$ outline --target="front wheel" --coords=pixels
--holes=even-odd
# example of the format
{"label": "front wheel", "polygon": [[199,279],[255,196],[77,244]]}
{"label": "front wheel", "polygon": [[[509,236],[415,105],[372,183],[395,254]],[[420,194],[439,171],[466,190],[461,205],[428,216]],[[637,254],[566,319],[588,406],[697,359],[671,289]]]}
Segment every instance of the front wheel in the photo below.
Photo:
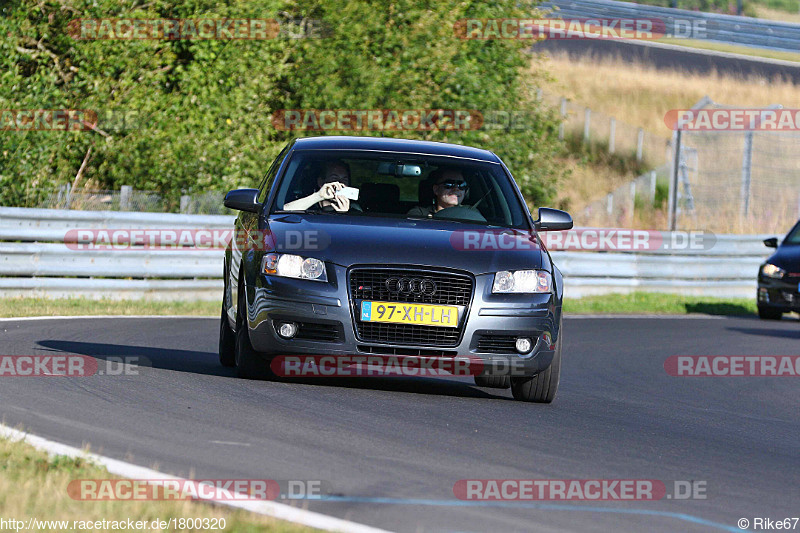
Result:
{"label": "front wheel", "polygon": [[760,319],[767,320],[781,320],[783,312],[778,309],[770,308],[768,307],[758,306],[758,315]]}
{"label": "front wheel", "polygon": [[239,303],[237,311],[237,325],[235,337],[235,361],[238,377],[244,379],[254,379],[259,380],[270,378],[270,361],[261,353],[254,349],[250,340],[248,324],[246,315],[247,306],[244,287],[239,290]]}
{"label": "front wheel", "polygon": [[559,334],[551,364],[546,370],[534,376],[528,377],[511,377],[511,383],[512,395],[516,400],[539,403],[551,403],[556,395],[560,379],[560,371],[562,344],[562,337],[563,331],[559,331]]}
{"label": "front wheel", "polygon": [[223,297],[221,317],[220,321],[219,344],[219,360],[222,366],[227,367],[234,367],[236,362],[235,356],[236,344],[236,336],[229,324],[225,306],[225,302]]}
{"label": "front wheel", "polygon": [[510,387],[510,376],[490,376],[476,375],[474,379],[476,386],[480,387],[506,389]]}

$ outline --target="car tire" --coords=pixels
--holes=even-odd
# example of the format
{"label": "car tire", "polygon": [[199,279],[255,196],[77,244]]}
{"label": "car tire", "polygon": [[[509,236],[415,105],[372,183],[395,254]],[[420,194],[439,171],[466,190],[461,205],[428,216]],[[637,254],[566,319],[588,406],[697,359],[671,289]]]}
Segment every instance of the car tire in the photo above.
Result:
{"label": "car tire", "polygon": [[236,336],[229,324],[225,306],[225,300],[223,299],[220,323],[219,342],[219,360],[222,366],[227,367],[234,367],[236,363]]}
{"label": "car tire", "polygon": [[540,403],[551,403],[556,395],[560,379],[560,374],[562,338],[563,331],[559,331],[559,334],[551,364],[546,370],[530,377],[511,378],[511,388],[514,399],[522,401]]}
{"label": "car tire", "polygon": [[508,376],[492,376],[476,375],[474,378],[476,386],[481,387],[492,388],[507,389],[511,386],[510,377]]}
{"label": "car tire", "polygon": [[235,360],[237,376],[243,379],[263,380],[271,377],[270,366],[270,361],[261,353],[254,349],[250,340],[247,319],[245,315],[247,307],[244,286],[239,289],[239,303],[237,311],[237,325],[235,337]]}
{"label": "car tire", "polygon": [[783,312],[777,309],[762,306],[758,306],[758,315],[760,319],[767,320],[779,320],[782,318]]}

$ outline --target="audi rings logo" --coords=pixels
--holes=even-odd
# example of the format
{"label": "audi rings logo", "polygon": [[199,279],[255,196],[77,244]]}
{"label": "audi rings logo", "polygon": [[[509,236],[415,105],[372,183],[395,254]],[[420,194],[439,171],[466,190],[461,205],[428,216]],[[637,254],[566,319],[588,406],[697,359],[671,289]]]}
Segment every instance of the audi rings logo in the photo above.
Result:
{"label": "audi rings logo", "polygon": [[415,278],[409,278],[404,277],[400,278],[390,278],[386,280],[385,284],[388,290],[393,293],[410,294],[423,295],[432,296],[436,291],[436,285],[431,279]]}

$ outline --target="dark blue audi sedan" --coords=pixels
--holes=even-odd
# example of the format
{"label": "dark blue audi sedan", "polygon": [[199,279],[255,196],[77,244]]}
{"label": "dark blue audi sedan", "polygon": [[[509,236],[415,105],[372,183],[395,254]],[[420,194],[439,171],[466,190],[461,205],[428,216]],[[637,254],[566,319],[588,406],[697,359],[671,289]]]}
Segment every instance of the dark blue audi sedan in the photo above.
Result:
{"label": "dark blue audi sedan", "polygon": [[345,357],[377,355],[481,361],[486,363],[475,377],[477,386],[511,388],[516,400],[550,403],[560,383],[563,279],[536,232],[571,229],[573,219],[563,211],[541,207],[534,221],[508,167],[491,151],[451,144],[382,138],[329,136],[293,140],[275,159],[258,189],[239,189],[228,192],[224,205],[239,211],[233,240],[225,255],[219,351],[221,364],[235,367],[240,378],[270,378],[272,359],[291,353]]}

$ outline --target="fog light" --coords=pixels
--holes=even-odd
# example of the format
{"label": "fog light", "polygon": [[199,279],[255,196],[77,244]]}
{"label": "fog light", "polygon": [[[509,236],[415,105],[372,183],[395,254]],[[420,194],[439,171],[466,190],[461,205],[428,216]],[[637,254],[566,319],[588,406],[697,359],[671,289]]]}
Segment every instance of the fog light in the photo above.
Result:
{"label": "fog light", "polygon": [[769,298],[768,291],[766,288],[759,288],[758,294],[758,298],[760,300],[758,301],[769,302]]}
{"label": "fog light", "polygon": [[298,330],[297,324],[289,322],[279,323],[278,330],[278,334],[282,337],[287,339],[291,338],[295,336]]}
{"label": "fog light", "polygon": [[515,347],[517,351],[521,354],[525,354],[531,351],[532,347],[532,343],[530,338],[525,337],[521,337],[516,339]]}

